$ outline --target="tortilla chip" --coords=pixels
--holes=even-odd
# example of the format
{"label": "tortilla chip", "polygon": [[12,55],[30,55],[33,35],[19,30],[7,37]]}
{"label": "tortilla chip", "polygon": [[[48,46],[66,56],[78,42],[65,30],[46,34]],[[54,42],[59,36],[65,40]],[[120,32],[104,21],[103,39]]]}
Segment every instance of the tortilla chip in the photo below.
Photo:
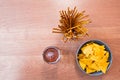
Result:
{"label": "tortilla chip", "polygon": [[79,62],[79,63],[82,69],[85,70],[86,66],[86,64],[84,62],[80,61]]}
{"label": "tortilla chip", "polygon": [[93,53],[92,48],[94,46],[86,46],[81,49],[84,54],[88,57],[90,53],[91,55]]}
{"label": "tortilla chip", "polygon": [[105,50],[105,46],[104,45],[100,45],[95,43],[89,43],[87,44],[81,48],[82,53],[81,53],[78,55],[79,63],[82,69],[87,71],[86,72],[86,73],[90,73],[94,72],[101,71],[104,73],[106,73],[107,68],[109,64],[108,60],[109,56],[109,52]]}
{"label": "tortilla chip", "polygon": [[87,74],[95,72],[97,70],[92,69],[88,67],[87,66],[86,71]]}

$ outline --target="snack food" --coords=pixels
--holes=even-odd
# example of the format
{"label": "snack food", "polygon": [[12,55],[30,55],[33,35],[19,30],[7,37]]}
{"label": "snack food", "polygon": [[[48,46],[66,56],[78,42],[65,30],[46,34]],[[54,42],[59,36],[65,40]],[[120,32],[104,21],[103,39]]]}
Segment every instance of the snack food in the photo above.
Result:
{"label": "snack food", "polygon": [[105,50],[105,46],[104,45],[100,45],[96,43],[92,42],[90,43],[88,43],[81,48],[81,53],[78,54],[78,58],[79,64],[80,65],[82,69],[86,71],[87,74],[88,72],[88,74],[96,72],[101,71],[104,73],[106,73],[107,68],[109,64],[108,57],[109,59],[109,52]]}

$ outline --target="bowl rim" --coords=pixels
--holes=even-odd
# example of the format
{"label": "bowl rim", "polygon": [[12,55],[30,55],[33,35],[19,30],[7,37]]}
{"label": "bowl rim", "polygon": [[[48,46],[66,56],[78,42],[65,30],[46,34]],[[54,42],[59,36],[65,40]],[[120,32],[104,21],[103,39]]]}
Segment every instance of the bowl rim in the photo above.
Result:
{"label": "bowl rim", "polygon": [[79,53],[80,48],[84,46],[83,45],[87,44],[85,43],[93,42],[97,42],[95,43],[100,42],[108,48],[109,54],[111,56],[110,61],[110,63],[108,67],[107,68],[106,72],[110,69],[112,62],[113,59],[111,50],[109,46],[104,42],[100,40],[94,39],[89,40],[85,41],[81,44],[80,45],[77,50],[76,53],[76,62],[80,70],[85,74],[92,76],[99,76],[104,74],[102,72],[98,74],[89,74],[84,71],[81,67],[77,58],[77,57]]}

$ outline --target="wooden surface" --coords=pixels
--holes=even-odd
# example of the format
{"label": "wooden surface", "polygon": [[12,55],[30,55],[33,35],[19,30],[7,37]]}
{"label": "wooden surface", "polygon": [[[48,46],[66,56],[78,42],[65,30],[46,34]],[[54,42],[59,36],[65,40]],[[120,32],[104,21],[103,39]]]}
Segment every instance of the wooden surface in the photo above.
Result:
{"label": "wooden surface", "polygon": [[[120,0],[0,0],[0,80],[120,80],[120,47]],[[91,39],[98,39],[103,41],[108,44],[111,49],[113,56],[113,62],[111,67],[109,71],[104,75],[96,77],[91,77],[84,74],[79,69],[75,61],[75,54],[78,47],[85,41]],[[53,27],[57,27],[59,19],[59,11],[63,9],[66,10],[69,5],[72,9],[76,5],[79,11],[81,11],[86,10],[86,14],[89,14],[92,21],[93,22],[86,27],[90,30],[89,31],[90,37],[87,37],[77,42],[73,42],[63,43],[61,40],[62,35],[60,34],[54,34],[52,33],[52,29]],[[56,64],[51,65],[44,62],[42,57],[42,53],[44,49],[49,46],[56,46],[61,49],[62,53],[61,54],[61,60]]]}

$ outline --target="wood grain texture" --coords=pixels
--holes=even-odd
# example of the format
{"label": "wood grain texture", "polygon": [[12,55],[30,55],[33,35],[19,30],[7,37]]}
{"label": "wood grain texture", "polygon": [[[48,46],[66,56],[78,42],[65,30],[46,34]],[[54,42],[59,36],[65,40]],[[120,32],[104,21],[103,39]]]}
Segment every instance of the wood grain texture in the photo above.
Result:
{"label": "wood grain texture", "polygon": [[[120,70],[120,65],[119,67],[120,61],[120,48],[120,0],[58,0],[24,0],[0,0],[0,80],[69,80],[119,80]],[[109,71],[104,75],[95,77],[91,77],[86,75],[81,72],[76,64],[75,59],[75,54],[78,47],[85,41],[92,39],[98,39],[103,41],[108,44],[111,49],[113,56],[113,62],[111,67]],[[53,27],[57,27],[59,19],[59,11],[62,9],[67,9],[68,6],[72,8],[77,5],[78,10],[81,11],[86,10],[86,14],[89,14],[92,21],[92,23],[86,26],[89,30],[90,37],[84,37],[86,38],[79,40],[81,41],[64,43],[61,40],[62,35],[60,34],[54,34],[52,33],[52,29]],[[44,49],[49,46],[56,46],[61,49],[61,60],[56,64],[51,65],[44,62],[42,57],[42,53]]]}

